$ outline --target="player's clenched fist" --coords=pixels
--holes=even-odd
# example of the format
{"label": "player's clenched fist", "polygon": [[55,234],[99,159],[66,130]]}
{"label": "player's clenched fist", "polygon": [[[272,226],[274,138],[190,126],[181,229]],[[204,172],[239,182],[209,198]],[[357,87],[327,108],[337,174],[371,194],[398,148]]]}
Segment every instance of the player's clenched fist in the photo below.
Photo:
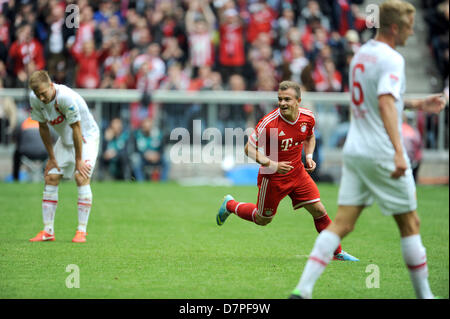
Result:
{"label": "player's clenched fist", "polygon": [[290,171],[290,170],[294,168],[294,167],[290,165],[288,165],[292,163],[290,162],[278,162],[277,167],[277,172],[281,174],[285,174]]}

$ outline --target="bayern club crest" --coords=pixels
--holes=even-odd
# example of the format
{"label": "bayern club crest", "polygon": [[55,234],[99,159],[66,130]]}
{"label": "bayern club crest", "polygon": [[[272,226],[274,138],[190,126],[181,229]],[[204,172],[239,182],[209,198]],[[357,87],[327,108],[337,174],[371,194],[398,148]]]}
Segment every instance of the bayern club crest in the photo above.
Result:
{"label": "bayern club crest", "polygon": [[302,123],[300,126],[300,131],[303,133],[305,133],[307,129],[307,123]]}

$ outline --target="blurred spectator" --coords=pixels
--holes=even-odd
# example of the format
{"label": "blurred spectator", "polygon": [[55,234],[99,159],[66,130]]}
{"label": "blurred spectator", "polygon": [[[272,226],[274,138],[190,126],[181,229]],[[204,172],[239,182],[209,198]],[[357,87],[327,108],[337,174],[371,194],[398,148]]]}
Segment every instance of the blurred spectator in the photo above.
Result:
{"label": "blurred spectator", "polygon": [[149,45],[144,53],[137,56],[133,63],[133,70],[136,75],[136,87],[141,91],[150,93],[154,90],[158,89],[160,82],[163,78],[166,71],[166,67],[163,60],[160,58],[161,48],[159,44],[154,42]]}
{"label": "blurred spectator", "polygon": [[304,56],[304,52],[302,47],[299,45],[294,45],[291,50],[292,56],[289,67],[291,74],[290,80],[294,81],[302,85],[301,74],[303,70],[309,63],[308,59]]}
{"label": "blurred spectator", "polygon": [[95,20],[93,18],[93,8],[87,5],[80,9],[80,18],[79,27],[76,33],[75,38],[70,38],[68,41],[68,45],[76,55],[82,52],[84,43],[90,41],[95,41],[96,37],[96,32],[98,38],[98,32],[100,32],[96,28]]}
{"label": "blurred spectator", "polygon": [[51,2],[55,4],[49,8],[50,12],[46,19],[47,25],[48,41],[46,41],[44,49],[47,62],[49,75],[58,83],[65,83],[68,66],[67,64],[68,60],[66,55],[67,51],[65,45],[66,42],[72,33],[65,25],[65,9],[63,3],[59,3]]}
{"label": "blurred spectator", "polygon": [[[164,130],[163,134],[165,138],[174,128],[181,127],[187,127],[187,121],[185,117],[185,113],[188,106],[185,104],[178,104],[166,103],[163,108],[163,114]],[[160,88],[164,90],[188,90],[190,86],[191,81],[188,75],[182,68],[182,67],[179,63],[175,63],[170,65],[168,69],[168,75],[162,80]]]}
{"label": "blurred spectator", "polygon": [[[194,0],[189,2],[189,8],[186,14],[186,27],[189,45],[189,60],[192,67],[196,69],[203,66],[211,66],[214,64],[215,56],[213,41],[215,22],[216,20],[207,0]],[[193,73],[195,77],[197,69]]]}
{"label": "blurred spectator", "polygon": [[167,67],[175,63],[179,63],[183,65],[185,64],[186,60],[186,55],[184,51],[180,48],[177,38],[173,37],[169,37],[164,39],[163,44],[163,50],[161,56]]}
{"label": "blurred spectator", "polygon": [[282,13],[280,17],[278,18],[277,22],[278,44],[283,48],[287,46],[288,42],[288,32],[290,28],[294,27],[295,21],[295,13],[290,3],[283,3]]}
{"label": "blurred spectator", "polygon": [[313,0],[308,0],[306,6],[302,9],[298,25],[301,30],[304,30],[307,26],[313,19],[318,21],[321,26],[327,31],[330,31],[331,28],[329,18],[323,14],[320,7],[318,2]]}
{"label": "blurred spectator", "polygon": [[96,50],[94,41],[92,40],[83,42],[82,51],[78,53],[72,46],[70,51],[77,63],[76,82],[75,80],[76,87],[81,88],[85,88],[92,89],[100,87],[100,66],[106,56],[106,47],[101,50]]}
{"label": "blurred spectator", "polygon": [[414,114],[403,112],[402,135],[405,148],[411,163],[411,167],[413,172],[414,180],[417,182],[419,168],[421,163],[422,157],[422,150],[423,146],[421,134],[419,132],[412,124],[414,118]]}
{"label": "blurred spectator", "polygon": [[253,2],[249,5],[250,16],[248,24],[247,33],[247,41],[251,44],[255,41],[260,33],[268,33],[270,37],[271,44],[276,37],[274,30],[274,23],[277,17],[277,13],[272,9],[266,1],[257,0]]}
{"label": "blurred spectator", "polygon": [[133,152],[131,156],[131,161],[133,173],[136,180],[140,182],[146,180],[158,181],[166,179],[166,174],[163,174],[165,167],[164,167],[162,143],[162,136],[159,130],[153,126],[153,120],[149,118],[145,118],[142,122],[140,128],[133,133]]}
{"label": "blurred spectator", "polygon": [[219,30],[220,34],[219,55],[219,63],[221,68],[220,70],[224,81],[228,81],[229,75],[236,73],[242,73],[242,69],[245,63],[244,31],[244,25],[235,8],[229,8],[221,13]]}
{"label": "blurred spectator", "polygon": [[45,59],[42,45],[33,35],[31,25],[25,24],[17,30],[17,40],[13,42],[9,50],[9,57],[13,64],[14,75],[16,76],[16,87],[24,86],[28,78],[28,75],[37,70],[43,69],[45,66]]}
{"label": "blurred spectator", "polygon": [[333,29],[338,31],[341,36],[344,36],[349,29],[354,29],[354,19],[353,12],[351,8],[351,4],[352,0],[337,0],[333,2]]}
{"label": "blurred spectator", "polygon": [[[11,137],[15,128],[17,124],[17,118],[18,118],[16,105],[13,99],[9,97],[0,97],[0,144],[7,144],[11,141]],[[3,81],[0,77],[0,90],[3,89]]]}
{"label": "blurred spectator", "polygon": [[[41,161],[43,162],[47,159],[48,155],[47,151],[41,139],[39,131],[39,123],[36,121],[31,119],[31,117],[27,117],[15,130],[14,138],[16,143],[16,148],[13,157],[13,179],[18,182],[20,169],[22,163],[23,157],[25,157],[32,161]],[[45,167],[42,165],[42,169]]]}
{"label": "blurred spectator", "polygon": [[101,26],[103,24],[107,27],[109,22],[111,18],[112,17],[116,16],[115,17],[119,18],[119,22],[122,23],[122,19],[121,14],[117,7],[117,5],[114,1],[106,0],[100,0],[99,3],[99,10],[94,13],[93,17],[96,22],[96,24]]}
{"label": "blurred spectator", "polygon": [[316,91],[321,92],[340,92],[342,87],[342,77],[340,73],[336,70],[334,62],[331,58],[326,58],[322,65],[318,65],[313,73],[313,78],[315,82],[315,87]]}
{"label": "blurred spectator", "polygon": [[[250,117],[252,116],[254,110],[253,105],[227,104],[220,104],[218,111],[218,117],[219,121],[218,128],[224,133],[224,128],[241,128],[244,130],[248,127],[253,127]],[[238,74],[234,74],[230,76],[230,77],[226,87],[229,91],[234,92],[244,91],[247,89],[245,80],[243,76]]]}
{"label": "blurred spectator", "polygon": [[118,118],[115,118],[111,120],[109,127],[105,131],[104,135],[103,150],[101,157],[101,171],[103,175],[106,172],[115,179],[124,180],[131,180],[131,170],[128,156],[129,152],[129,144],[130,136],[129,132],[123,128],[122,120]]}
{"label": "blurred spectator", "polygon": [[449,1],[447,0],[427,9],[425,15],[425,20],[428,25],[428,39],[435,61],[437,68],[440,73],[442,82],[448,76],[449,58]]}

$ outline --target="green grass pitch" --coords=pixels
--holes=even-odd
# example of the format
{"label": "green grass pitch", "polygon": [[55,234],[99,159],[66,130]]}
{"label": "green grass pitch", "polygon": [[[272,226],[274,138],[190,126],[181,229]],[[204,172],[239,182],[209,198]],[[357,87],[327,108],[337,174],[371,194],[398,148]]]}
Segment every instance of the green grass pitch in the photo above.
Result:
{"label": "green grass pitch", "polygon": [[[30,243],[29,239],[42,229],[41,204],[43,184],[0,184],[0,298],[87,298],[202,299],[285,299],[296,285],[317,236],[312,219],[304,209],[294,212],[291,207],[289,197],[283,200],[272,223],[263,228],[232,215],[222,227],[216,226],[215,215],[224,195],[230,193],[239,201],[256,202],[257,187],[183,187],[173,183],[161,184],[148,184],[109,182],[92,184],[94,199],[88,227],[88,242],[84,244],[71,243],[77,224],[76,199],[76,185],[72,181],[60,184],[59,201],[55,222],[56,242]],[[343,249],[361,259],[356,263],[332,261],[316,284],[313,297],[321,299],[374,298],[384,299],[415,298],[409,276],[401,255],[399,237],[393,218],[383,216],[375,204],[363,213],[357,224],[355,231],[342,241]],[[427,250],[430,283],[434,294],[449,299],[449,207],[448,186],[436,187],[419,186],[417,191],[422,239]],[[328,184],[318,184],[322,199],[331,217],[335,217],[338,186]],[[73,264],[79,267],[80,288],[67,288],[66,281],[74,272],[66,272],[66,267]],[[379,288],[368,288],[366,284],[369,276],[374,274],[371,267],[379,269]]]}

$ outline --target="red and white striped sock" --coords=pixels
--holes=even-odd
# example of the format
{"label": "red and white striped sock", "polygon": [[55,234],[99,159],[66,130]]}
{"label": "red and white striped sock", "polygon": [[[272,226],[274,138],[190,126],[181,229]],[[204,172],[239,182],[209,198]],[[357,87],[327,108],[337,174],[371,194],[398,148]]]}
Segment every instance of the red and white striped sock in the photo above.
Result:
{"label": "red and white striped sock", "polygon": [[433,299],[434,297],[431,291],[428,280],[428,272],[426,250],[422,243],[420,234],[400,238],[401,240],[401,249],[403,258],[409,270],[410,276],[417,298],[422,299]]}
{"label": "red and white striped sock", "polygon": [[58,186],[49,185],[45,185],[44,188],[42,204],[42,213],[43,217],[44,229],[47,233],[53,235],[54,233],[54,222],[55,214],[58,202]]}
{"label": "red and white striped sock", "polygon": [[228,211],[235,214],[239,217],[246,220],[253,222],[255,222],[254,218],[254,214],[256,214],[257,210],[257,209],[256,205],[252,203],[248,203],[238,202],[234,200],[231,200],[227,202],[227,207],[226,207]]}
{"label": "red and white striped sock", "polygon": [[88,221],[92,203],[92,194],[91,190],[90,185],[86,185],[82,186],[79,186],[78,189],[78,228],[77,228],[79,231],[86,232]]}
{"label": "red and white striped sock", "polygon": [[340,239],[338,235],[328,230],[323,230],[317,238],[315,244],[307,262],[296,289],[300,291],[302,298],[308,299],[312,297],[312,293],[315,283],[325,269],[328,264],[332,259],[333,253],[340,243]]}

